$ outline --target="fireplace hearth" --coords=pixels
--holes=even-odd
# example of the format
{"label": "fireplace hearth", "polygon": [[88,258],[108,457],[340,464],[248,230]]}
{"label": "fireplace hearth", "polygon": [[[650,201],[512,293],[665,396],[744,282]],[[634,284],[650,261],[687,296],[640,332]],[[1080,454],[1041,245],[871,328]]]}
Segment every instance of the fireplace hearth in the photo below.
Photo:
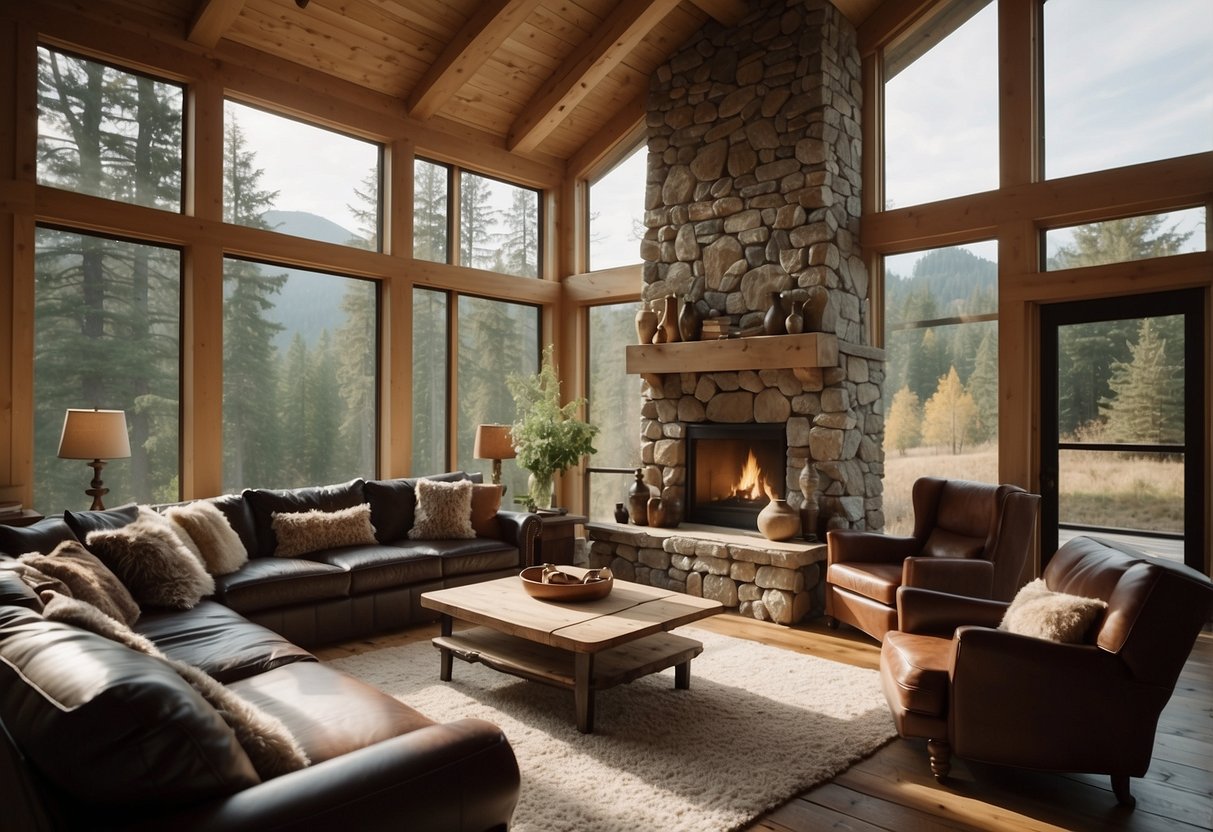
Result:
{"label": "fireplace hearth", "polygon": [[786,460],[786,430],[783,424],[722,424],[702,423],[687,425],[687,493],[686,518],[689,522],[751,530],[757,529],[757,515],[772,497],[783,498]]}

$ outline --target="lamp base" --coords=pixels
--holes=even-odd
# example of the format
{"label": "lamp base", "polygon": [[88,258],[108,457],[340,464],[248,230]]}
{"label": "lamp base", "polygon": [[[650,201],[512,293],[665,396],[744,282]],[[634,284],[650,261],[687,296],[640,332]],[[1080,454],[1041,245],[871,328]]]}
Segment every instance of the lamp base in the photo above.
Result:
{"label": "lamp base", "polygon": [[499,459],[492,459],[492,467],[491,480],[493,484],[502,485],[501,495],[504,496],[508,486],[502,484],[502,461]]}
{"label": "lamp base", "polygon": [[104,510],[104,506],[101,498],[109,493],[109,489],[103,487],[103,483],[101,477],[101,471],[106,465],[105,461],[99,459],[95,459],[91,462],[86,464],[94,469],[94,475],[90,484],[91,488],[85,490],[85,493],[93,498],[90,510]]}

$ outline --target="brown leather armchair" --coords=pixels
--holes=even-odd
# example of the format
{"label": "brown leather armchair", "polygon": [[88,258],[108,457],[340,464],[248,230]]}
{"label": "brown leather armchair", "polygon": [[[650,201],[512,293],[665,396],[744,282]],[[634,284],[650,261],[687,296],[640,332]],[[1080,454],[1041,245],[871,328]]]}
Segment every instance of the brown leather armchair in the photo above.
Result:
{"label": "brown leather armchair", "polygon": [[915,481],[912,494],[915,518],[913,535],[904,537],[848,530],[829,531],[824,605],[829,626],[836,627],[838,622],[846,622],[879,640],[897,624],[896,592],[900,586],[912,586],[980,598],[1010,600],[1028,575],[1040,497],[1013,485],[1001,485],[927,477]]}
{"label": "brown leather armchair", "polygon": [[973,761],[1052,771],[1076,771],[1110,775],[1114,793],[1122,805],[1133,806],[1128,778],[1143,776],[1149,768],[1157,722],[1197,636],[1213,610],[1213,582],[1196,571],[1117,544],[1079,536],[1066,543],[1049,562],[1042,577],[1053,591],[1105,600],[1107,607],[1082,643],[1062,643],[997,629],[1008,604],[906,587],[899,590],[899,629],[888,633],[881,648],[880,670],[884,692],[901,737],[927,738],[932,771],[941,781],[949,772],[951,754]]}

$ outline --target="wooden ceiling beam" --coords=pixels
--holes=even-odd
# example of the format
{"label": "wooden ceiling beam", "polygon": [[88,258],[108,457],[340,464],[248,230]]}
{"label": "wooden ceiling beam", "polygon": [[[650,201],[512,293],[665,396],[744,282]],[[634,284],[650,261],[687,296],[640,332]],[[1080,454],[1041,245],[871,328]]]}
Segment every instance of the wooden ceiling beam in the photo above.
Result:
{"label": "wooden ceiling beam", "polygon": [[464,85],[523,22],[539,4],[540,0],[493,0],[480,4],[474,14],[456,34],[408,95],[406,103],[410,115],[421,120],[433,116]]}
{"label": "wooden ceiling beam", "polygon": [[187,40],[206,48],[214,48],[243,8],[245,0],[201,0],[188,27]]}
{"label": "wooden ceiling beam", "polygon": [[523,108],[510,129],[506,143],[508,150],[524,152],[534,150],[542,140],[552,133],[577,105],[611,70],[622,62],[657,23],[676,7],[680,0],[622,0],[586,44],[578,47]]}
{"label": "wooden ceiling beam", "polygon": [[696,7],[724,26],[729,27],[733,26],[740,22],[749,11],[749,3],[745,0],[691,0]]}

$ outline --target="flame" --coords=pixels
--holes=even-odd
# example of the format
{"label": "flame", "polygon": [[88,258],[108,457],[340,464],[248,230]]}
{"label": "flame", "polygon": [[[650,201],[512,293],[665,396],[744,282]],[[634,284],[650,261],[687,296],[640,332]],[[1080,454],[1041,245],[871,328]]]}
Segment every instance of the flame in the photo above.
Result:
{"label": "flame", "polygon": [[738,479],[732,489],[732,496],[750,500],[758,500],[765,496],[771,499],[776,498],[764,475],[752,450],[750,450]]}

